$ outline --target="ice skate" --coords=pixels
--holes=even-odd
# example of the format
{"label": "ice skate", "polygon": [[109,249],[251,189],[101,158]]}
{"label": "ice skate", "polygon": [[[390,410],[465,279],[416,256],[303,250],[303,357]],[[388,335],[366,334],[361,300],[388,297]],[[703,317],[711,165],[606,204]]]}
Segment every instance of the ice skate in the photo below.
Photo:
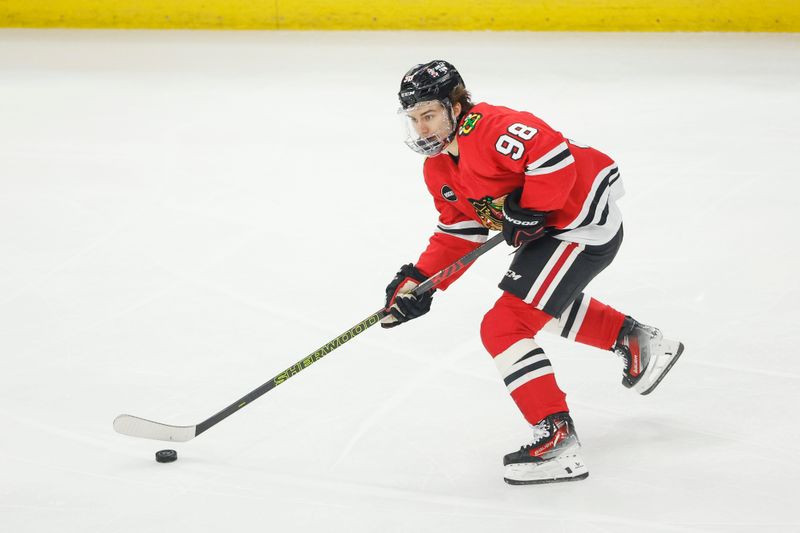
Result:
{"label": "ice skate", "polygon": [[580,452],[580,442],[574,430],[572,419],[568,413],[558,413],[547,417],[533,427],[533,443],[521,447],[519,451],[508,454],[504,457],[505,474],[504,479],[506,483],[514,485],[547,483],[579,480],[588,477],[588,470],[583,461]]}
{"label": "ice skate", "polygon": [[663,379],[683,352],[684,347],[681,342],[664,338],[659,329],[639,323],[630,317],[626,317],[613,351],[623,358],[624,366],[622,384],[643,395],[651,393]]}

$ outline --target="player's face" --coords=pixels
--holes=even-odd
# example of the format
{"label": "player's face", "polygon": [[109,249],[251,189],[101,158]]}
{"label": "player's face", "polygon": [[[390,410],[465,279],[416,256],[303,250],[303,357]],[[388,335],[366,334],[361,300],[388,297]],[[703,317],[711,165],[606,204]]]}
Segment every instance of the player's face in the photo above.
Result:
{"label": "player's face", "polygon": [[441,103],[436,101],[421,103],[406,112],[406,114],[417,135],[423,139],[435,136],[443,138],[449,135],[452,126],[447,111]]}
{"label": "player's face", "polygon": [[452,110],[439,101],[427,101],[419,103],[408,109],[399,110],[404,126],[403,130],[406,144],[416,152],[428,156],[439,154],[452,140],[452,134],[455,128],[455,117],[461,108],[457,103]]}

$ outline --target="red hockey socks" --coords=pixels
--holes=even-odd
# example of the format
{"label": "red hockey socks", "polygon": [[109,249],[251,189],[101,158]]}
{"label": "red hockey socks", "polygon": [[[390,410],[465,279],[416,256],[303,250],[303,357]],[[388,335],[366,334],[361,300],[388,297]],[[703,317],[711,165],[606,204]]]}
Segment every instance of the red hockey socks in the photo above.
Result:
{"label": "red hockey socks", "polygon": [[544,352],[533,340],[533,336],[546,324],[551,320],[550,316],[510,294],[504,293],[494,306],[485,316],[481,326],[481,335],[484,345],[493,358],[509,392],[525,418],[531,424],[535,424],[550,414],[568,411],[564,392],[558,387],[551,365]]}
{"label": "red hockey socks", "polygon": [[616,341],[625,318],[625,315],[587,295],[580,294],[576,300],[564,311],[559,319],[554,319],[544,328],[549,332],[560,335],[565,338],[605,350],[610,350]]}

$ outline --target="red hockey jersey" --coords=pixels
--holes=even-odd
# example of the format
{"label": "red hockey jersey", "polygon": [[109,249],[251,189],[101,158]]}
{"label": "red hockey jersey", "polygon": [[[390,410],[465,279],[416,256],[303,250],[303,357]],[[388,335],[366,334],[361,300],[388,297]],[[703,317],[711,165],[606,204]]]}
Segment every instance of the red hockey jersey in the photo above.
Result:
{"label": "red hockey jersey", "polygon": [[[446,153],[426,158],[423,169],[425,180],[439,214],[438,224],[427,248],[416,263],[417,269],[430,276],[487,240],[488,231],[501,229],[502,203],[507,194],[518,187],[523,187],[521,205],[526,208],[549,212],[547,224],[557,229],[551,234],[558,239],[590,245],[604,244],[614,237],[621,224],[621,215],[614,201],[624,194],[619,173],[612,159],[597,150],[574,143],[530,113],[479,102],[459,122],[457,135],[459,155],[456,159]],[[457,276],[438,286],[443,289],[455,280]]]}

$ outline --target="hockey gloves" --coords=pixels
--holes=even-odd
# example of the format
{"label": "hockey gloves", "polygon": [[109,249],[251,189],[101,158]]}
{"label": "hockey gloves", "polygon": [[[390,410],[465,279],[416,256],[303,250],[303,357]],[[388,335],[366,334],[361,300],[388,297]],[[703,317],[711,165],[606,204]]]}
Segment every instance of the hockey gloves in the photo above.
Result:
{"label": "hockey gloves", "polygon": [[429,311],[432,303],[432,295],[434,291],[429,291],[419,296],[411,294],[415,287],[427,279],[414,265],[409,263],[403,266],[386,288],[386,306],[390,314],[381,321],[381,326],[385,328],[391,328],[423,315]]}
{"label": "hockey gloves", "polygon": [[546,212],[536,211],[523,208],[519,204],[523,188],[518,188],[507,195],[503,207],[503,214],[502,231],[505,241],[512,246],[517,247],[544,236],[546,228]]}

